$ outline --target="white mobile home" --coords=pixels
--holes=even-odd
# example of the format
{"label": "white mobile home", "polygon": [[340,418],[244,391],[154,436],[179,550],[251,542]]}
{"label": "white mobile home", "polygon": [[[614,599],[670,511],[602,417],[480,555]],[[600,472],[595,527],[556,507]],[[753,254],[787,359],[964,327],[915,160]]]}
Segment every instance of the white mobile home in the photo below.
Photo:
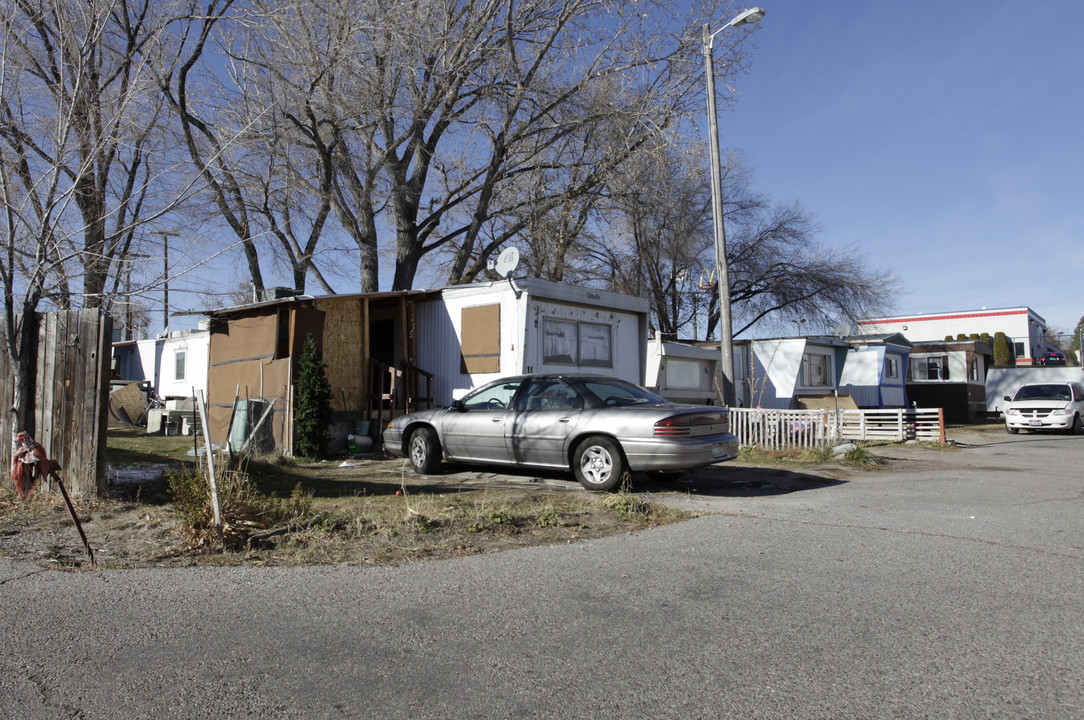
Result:
{"label": "white mobile home", "polygon": [[898,408],[907,406],[906,379],[911,343],[900,334],[851,336],[844,339],[852,346],[846,357],[840,378],[840,392],[849,395],[859,408]]}
{"label": "white mobile home", "polygon": [[664,341],[657,334],[648,345],[645,386],[673,402],[712,405],[721,404],[720,392],[716,387],[717,369],[721,359],[720,350],[677,342]]}
{"label": "white mobile home", "polygon": [[520,278],[444,288],[418,303],[416,332],[425,342],[419,342],[416,364],[434,374],[433,397],[438,405],[446,405],[468,390],[502,376],[542,372],[580,372],[606,375],[644,384],[649,306],[647,299],[533,278]]}
{"label": "white mobile home", "polygon": [[183,398],[192,397],[193,389],[206,391],[208,384],[208,357],[210,334],[209,330],[202,328],[198,330],[175,331],[156,338],[116,343],[113,346],[113,366],[116,379],[147,383],[161,398]]}
{"label": "white mobile home", "polygon": [[837,338],[817,337],[758,339],[735,341],[735,383],[739,406],[778,409],[789,409],[795,407],[797,397],[826,395],[835,391],[846,352],[847,344]]}

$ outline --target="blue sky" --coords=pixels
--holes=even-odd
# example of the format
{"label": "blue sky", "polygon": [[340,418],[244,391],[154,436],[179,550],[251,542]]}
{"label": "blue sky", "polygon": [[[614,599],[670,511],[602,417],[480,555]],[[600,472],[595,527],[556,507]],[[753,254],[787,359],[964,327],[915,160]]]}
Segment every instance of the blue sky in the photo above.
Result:
{"label": "blue sky", "polygon": [[[740,149],[754,175],[755,188],[778,202],[799,201],[823,228],[819,241],[826,246],[856,244],[872,268],[890,269],[900,278],[902,291],[892,304],[898,314],[1029,306],[1055,328],[1070,332],[1084,313],[1084,244],[1084,170],[1084,50],[1084,0],[1037,0],[1023,4],[997,0],[962,0],[937,5],[896,0],[759,0],[767,15],[756,27],[750,71],[734,79],[736,101],[719,115],[723,150]],[[390,283],[391,268],[382,268],[382,279]],[[718,39],[716,63],[724,62]],[[718,17],[717,28],[733,16]],[[239,259],[233,273],[244,274]]]}
{"label": "blue sky", "polygon": [[734,81],[738,101],[719,117],[722,146],[742,149],[758,189],[778,201],[799,200],[824,228],[819,240],[828,245],[856,243],[873,267],[891,269],[901,278],[903,291],[893,304],[897,314],[1029,306],[1056,328],[1071,332],[1084,312],[1084,207],[1082,173],[1084,158],[1084,1],[1050,0],[1024,3],[978,0],[937,4],[880,0],[763,0],[765,15],[754,36],[755,55],[749,72]]}

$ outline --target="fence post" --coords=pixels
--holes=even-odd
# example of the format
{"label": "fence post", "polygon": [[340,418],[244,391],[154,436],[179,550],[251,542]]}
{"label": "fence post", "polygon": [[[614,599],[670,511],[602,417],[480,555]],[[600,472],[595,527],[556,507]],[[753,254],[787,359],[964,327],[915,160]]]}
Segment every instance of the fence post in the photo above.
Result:
{"label": "fence post", "polygon": [[938,423],[939,425],[940,441],[942,445],[946,442],[946,438],[944,416],[944,408],[938,408]]}

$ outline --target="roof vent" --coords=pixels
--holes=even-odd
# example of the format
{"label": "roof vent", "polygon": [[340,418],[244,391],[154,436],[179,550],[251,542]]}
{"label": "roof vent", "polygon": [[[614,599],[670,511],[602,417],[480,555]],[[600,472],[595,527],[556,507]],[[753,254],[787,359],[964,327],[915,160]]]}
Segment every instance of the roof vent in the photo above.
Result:
{"label": "roof vent", "polygon": [[284,287],[272,287],[266,288],[259,292],[258,302],[266,302],[283,299],[296,296],[299,294],[297,290]]}

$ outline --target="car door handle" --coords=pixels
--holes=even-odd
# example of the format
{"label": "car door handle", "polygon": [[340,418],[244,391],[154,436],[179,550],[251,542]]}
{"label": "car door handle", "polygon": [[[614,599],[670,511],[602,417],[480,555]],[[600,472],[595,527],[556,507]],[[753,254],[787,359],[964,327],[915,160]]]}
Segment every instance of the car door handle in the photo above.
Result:
{"label": "car door handle", "polygon": [[490,420],[494,423],[499,423],[503,422],[503,418],[501,417],[495,417]]}
{"label": "car door handle", "polygon": [[559,422],[564,423],[568,423],[572,420],[571,419],[570,417],[563,417],[559,419]]}

